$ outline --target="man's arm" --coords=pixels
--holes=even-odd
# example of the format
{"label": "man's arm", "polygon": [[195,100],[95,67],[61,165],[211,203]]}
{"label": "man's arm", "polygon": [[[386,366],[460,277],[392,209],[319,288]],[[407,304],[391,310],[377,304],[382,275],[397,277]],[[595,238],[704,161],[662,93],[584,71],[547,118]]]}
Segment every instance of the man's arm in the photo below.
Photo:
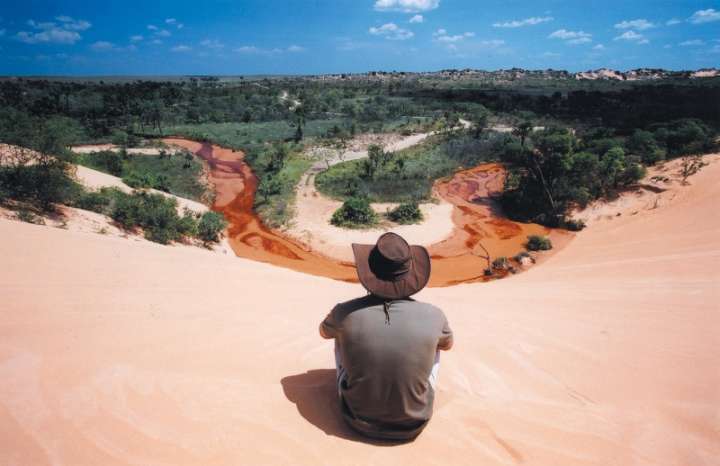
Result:
{"label": "man's arm", "polygon": [[453,333],[449,326],[447,319],[448,318],[444,318],[444,322],[437,348],[440,350],[447,351],[453,347],[454,341]]}
{"label": "man's arm", "polygon": [[320,324],[319,328],[319,332],[321,337],[325,339],[330,339],[334,338],[334,336],[328,333],[325,329],[325,323],[324,321]]}
{"label": "man's arm", "polygon": [[320,336],[325,339],[331,339],[336,337],[338,327],[334,315],[334,308],[320,324],[319,329]]}

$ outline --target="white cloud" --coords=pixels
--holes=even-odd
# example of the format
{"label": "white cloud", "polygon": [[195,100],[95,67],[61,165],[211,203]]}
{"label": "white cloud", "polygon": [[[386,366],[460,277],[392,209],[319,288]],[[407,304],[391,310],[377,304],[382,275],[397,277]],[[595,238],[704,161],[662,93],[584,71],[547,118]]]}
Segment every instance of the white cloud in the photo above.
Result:
{"label": "white cloud", "polygon": [[179,45],[174,47],[173,48],[172,46],[171,51],[176,52],[188,52],[192,50],[192,48],[188,46],[184,45]]}
{"label": "white cloud", "polygon": [[[81,35],[77,32],[86,30],[91,27],[91,23],[83,20],[77,20],[68,16],[59,16],[55,19],[60,23],[50,22],[37,22],[33,20],[29,20],[27,24],[37,31],[20,31],[16,34],[15,38],[20,41],[29,44],[48,43],[69,44],[73,44],[81,39]],[[5,30],[3,28],[3,35]]]}
{"label": "white cloud", "polygon": [[548,38],[555,39],[559,39],[565,41],[566,44],[574,45],[587,43],[592,42],[592,34],[581,31],[571,31],[563,29],[555,31],[548,36]]}
{"label": "white cloud", "polygon": [[541,56],[548,58],[557,58],[561,56],[561,54],[560,53],[552,52],[544,52]]}
{"label": "white cloud", "polygon": [[171,35],[171,34],[168,30],[162,29],[157,31],[154,34],[159,37],[170,37]]}
{"label": "white cloud", "polygon": [[494,40],[486,40],[480,41],[480,45],[487,47],[497,47],[501,46],[505,44],[505,40],[496,39],[492,39]]}
{"label": "white cloud", "polygon": [[157,31],[158,29],[158,27],[154,25],[147,25],[147,29],[153,31]]}
{"label": "white cloud", "polygon": [[81,39],[81,35],[74,31],[69,31],[56,28],[48,29],[38,33],[33,32],[21,31],[16,34],[16,38],[22,42],[29,44],[46,43],[73,44]]}
{"label": "white cloud", "polygon": [[682,23],[682,20],[680,20],[676,18],[672,18],[664,23],[668,26],[671,26],[676,25]]}
{"label": "white cloud", "polygon": [[163,44],[163,41],[158,39],[155,39],[151,41],[151,44],[158,45]]}
{"label": "white cloud", "polygon": [[700,46],[705,45],[705,41],[698,39],[694,39],[692,40],[687,40],[679,43],[678,45],[681,46]]}
{"label": "white cloud", "polygon": [[133,42],[139,42],[144,40],[144,37],[141,35],[134,35],[130,37],[130,41]]}
{"label": "white cloud", "polygon": [[297,45],[290,45],[287,49],[288,52],[295,53],[305,51],[305,48]]}
{"label": "white cloud", "polygon": [[240,53],[258,53],[261,51],[258,47],[254,46],[240,46],[242,47],[235,48],[234,51]]}
{"label": "white cloud", "polygon": [[439,42],[452,43],[461,41],[469,37],[474,37],[476,33],[472,32],[466,32],[462,34],[452,35],[448,35],[446,29],[439,29],[433,33],[434,40]]}
{"label": "white cloud", "polygon": [[621,22],[614,25],[615,29],[633,29],[642,31],[648,29],[655,27],[655,24],[650,22],[645,19],[637,19],[633,20],[625,20]]}
{"label": "white cloud", "polygon": [[668,49],[672,48],[672,45],[671,44],[667,44],[663,46],[664,49]]}
{"label": "white cloud", "polygon": [[92,26],[90,22],[82,20],[77,20],[68,16],[62,15],[55,18],[61,22],[64,29],[78,31],[83,31],[88,29]]}
{"label": "white cloud", "polygon": [[204,47],[212,49],[219,49],[224,48],[224,44],[221,42],[217,40],[206,39],[200,42],[200,44]]}
{"label": "white cloud", "polygon": [[422,15],[418,14],[416,14],[409,19],[409,23],[422,23],[424,22],[424,18]]}
{"label": "white cloud", "polygon": [[105,41],[97,41],[90,46],[93,50],[98,51],[103,51],[112,50],[115,46],[113,43]]}
{"label": "white cloud", "polygon": [[6,29],[0,29],[0,37],[5,35],[6,31]]}
{"label": "white cloud", "polygon": [[696,11],[689,19],[690,23],[697,24],[718,21],[720,20],[720,12],[711,8],[709,9]]}
{"label": "white cloud", "polygon": [[492,26],[498,28],[516,28],[531,25],[541,24],[542,23],[551,21],[555,18],[548,16],[543,17],[532,17],[520,20],[515,20],[503,22],[498,22],[493,24]]}
{"label": "white cloud", "polygon": [[639,44],[645,44],[649,43],[649,40],[645,38],[643,34],[640,34],[632,30],[629,30],[620,35],[615,37],[613,40],[617,41],[622,40],[631,42],[635,42]]}
{"label": "white cloud", "polygon": [[185,26],[184,25],[183,23],[179,23],[176,18],[169,18],[165,19],[165,24],[171,25],[176,27],[177,29],[181,29]]}
{"label": "white cloud", "polygon": [[375,10],[382,11],[421,12],[435,9],[439,6],[440,0],[376,0],[374,6]]}
{"label": "white cloud", "polygon": [[412,38],[415,34],[411,31],[401,28],[394,23],[387,23],[379,27],[372,27],[368,30],[370,34],[378,36],[382,36],[390,40],[404,40]]}
{"label": "white cloud", "polygon": [[602,44],[598,44],[591,48],[594,50],[598,50],[598,51],[606,49],[604,48],[606,47]]}

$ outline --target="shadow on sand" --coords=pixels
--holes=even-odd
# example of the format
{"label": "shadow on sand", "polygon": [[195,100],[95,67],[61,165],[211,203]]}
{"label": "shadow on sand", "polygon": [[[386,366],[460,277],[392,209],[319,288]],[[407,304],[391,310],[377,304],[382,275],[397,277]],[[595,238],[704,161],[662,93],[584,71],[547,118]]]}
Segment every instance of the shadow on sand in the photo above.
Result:
{"label": "shadow on sand", "polygon": [[326,434],[349,440],[380,446],[391,446],[403,444],[408,442],[386,441],[367,438],[358,434],[349,427],[343,419],[338,398],[336,383],[336,371],[332,369],[317,369],[298,374],[284,377],[281,382],[285,396],[296,405],[297,409],[301,416]]}

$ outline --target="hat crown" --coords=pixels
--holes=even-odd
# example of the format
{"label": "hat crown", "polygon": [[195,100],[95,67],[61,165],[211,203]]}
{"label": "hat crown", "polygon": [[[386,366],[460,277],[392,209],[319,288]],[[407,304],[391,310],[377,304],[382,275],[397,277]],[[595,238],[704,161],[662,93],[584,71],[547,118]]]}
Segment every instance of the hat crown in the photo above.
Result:
{"label": "hat crown", "polygon": [[407,242],[400,236],[394,233],[391,232],[381,235],[376,244],[377,249],[384,259],[393,264],[399,266],[408,262],[411,257],[411,251]]}

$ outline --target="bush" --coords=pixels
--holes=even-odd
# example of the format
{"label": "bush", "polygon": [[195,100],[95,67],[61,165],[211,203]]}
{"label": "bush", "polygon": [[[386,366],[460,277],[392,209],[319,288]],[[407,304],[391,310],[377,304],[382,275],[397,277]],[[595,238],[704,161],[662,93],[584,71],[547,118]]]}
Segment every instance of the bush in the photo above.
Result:
{"label": "bush", "polygon": [[400,224],[409,224],[418,223],[423,220],[423,215],[417,203],[415,202],[410,202],[408,203],[402,203],[393,209],[389,211],[387,215],[390,220]]}
{"label": "bush", "polygon": [[68,175],[66,163],[55,160],[34,165],[0,167],[0,191],[3,197],[31,203],[47,210],[55,203],[61,204],[66,203],[75,197],[82,188]]}
{"label": "bush", "polygon": [[197,229],[198,237],[206,243],[219,241],[219,236],[222,230],[226,229],[227,223],[223,215],[216,212],[210,211],[204,213],[199,221]]}
{"label": "bush", "polygon": [[87,210],[99,213],[104,213],[109,205],[112,199],[105,191],[101,190],[102,191],[83,192],[76,198],[72,205],[80,209]]}
{"label": "bush", "polygon": [[561,224],[561,226],[571,231],[580,231],[585,228],[586,224],[582,219],[575,219],[565,218]]}
{"label": "bush", "polygon": [[16,218],[21,221],[28,223],[40,225],[44,225],[45,223],[43,218],[37,215],[31,211],[26,209],[20,209],[16,214]]}
{"label": "bush", "polygon": [[492,263],[492,268],[500,270],[509,268],[509,263],[507,258],[503,256],[494,259]]}
{"label": "bush", "polygon": [[527,237],[526,248],[531,251],[541,251],[548,250],[552,249],[552,244],[550,239],[546,237],[537,235],[531,235]]}
{"label": "bush", "polygon": [[367,198],[361,197],[352,197],[344,202],[342,206],[332,214],[331,223],[336,226],[353,228],[374,225],[377,221],[377,216],[371,207]]}

